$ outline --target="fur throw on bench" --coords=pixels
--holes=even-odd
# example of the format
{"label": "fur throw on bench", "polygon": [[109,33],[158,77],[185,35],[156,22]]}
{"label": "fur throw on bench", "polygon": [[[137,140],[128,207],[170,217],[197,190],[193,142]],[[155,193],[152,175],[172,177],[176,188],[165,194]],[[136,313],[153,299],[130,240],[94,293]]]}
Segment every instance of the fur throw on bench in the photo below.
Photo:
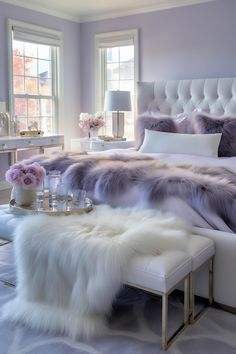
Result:
{"label": "fur throw on bench", "polygon": [[129,262],[133,261],[136,256],[151,255],[155,256],[168,249],[174,249],[185,250],[188,244],[187,240],[191,231],[188,225],[180,219],[170,215],[165,215],[154,210],[114,209],[107,206],[100,206],[90,213],[77,216],[56,217],[41,215],[28,216],[17,226],[14,245],[16,257],[17,275],[17,294],[16,298],[7,303],[3,310],[3,318],[13,321],[20,321],[34,328],[45,331],[65,333],[74,338],[79,337],[87,338],[107,333],[106,316],[110,313],[113,301],[123,282],[123,272],[127,271]]}

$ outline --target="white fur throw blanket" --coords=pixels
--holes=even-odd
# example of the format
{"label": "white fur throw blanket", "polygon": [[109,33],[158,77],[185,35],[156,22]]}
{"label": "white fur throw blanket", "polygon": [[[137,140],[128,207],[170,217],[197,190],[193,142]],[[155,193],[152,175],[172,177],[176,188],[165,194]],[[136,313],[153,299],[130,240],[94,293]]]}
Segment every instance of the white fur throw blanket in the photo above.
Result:
{"label": "white fur throw blanket", "polygon": [[34,328],[47,331],[65,333],[74,338],[79,337],[88,338],[95,335],[101,335],[108,331],[105,319],[111,310],[113,301],[122,284],[123,274],[128,268],[128,264],[134,256],[149,254],[156,255],[169,248],[185,249],[190,231],[188,224],[173,216],[161,214],[154,210],[114,209],[107,206],[100,206],[90,213],[77,216],[53,217],[41,215],[31,216],[24,219],[17,228],[14,243],[18,278],[16,298],[7,303],[3,310],[3,318],[13,321],[20,321]]}

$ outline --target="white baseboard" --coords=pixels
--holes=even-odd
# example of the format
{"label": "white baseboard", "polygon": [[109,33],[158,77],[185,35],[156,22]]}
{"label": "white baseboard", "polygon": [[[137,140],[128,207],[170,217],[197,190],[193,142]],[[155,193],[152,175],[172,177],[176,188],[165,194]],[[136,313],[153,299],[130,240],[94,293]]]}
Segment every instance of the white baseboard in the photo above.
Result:
{"label": "white baseboard", "polygon": [[0,191],[8,189],[11,189],[12,187],[10,183],[6,181],[0,181]]}

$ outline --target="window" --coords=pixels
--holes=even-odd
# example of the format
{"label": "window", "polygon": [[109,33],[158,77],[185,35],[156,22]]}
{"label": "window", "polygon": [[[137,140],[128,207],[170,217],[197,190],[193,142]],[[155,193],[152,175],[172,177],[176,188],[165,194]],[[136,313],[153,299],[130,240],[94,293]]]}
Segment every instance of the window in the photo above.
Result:
{"label": "window", "polygon": [[[106,90],[122,90],[131,92],[133,112],[125,112],[125,138],[134,139],[134,119],[136,108],[136,83],[138,79],[138,50],[137,46],[138,40],[138,35],[137,30],[129,30],[127,31],[123,31],[100,34],[96,35],[96,43],[97,61],[98,65],[97,69],[96,96],[97,94],[96,110],[103,110],[104,99]],[[112,135],[112,127],[111,112],[106,112],[106,122],[105,135]]]}
{"label": "window", "polygon": [[60,32],[45,29],[37,26],[29,25],[16,21],[9,20],[10,44],[10,98],[11,114],[16,120],[18,130],[26,130],[30,125],[34,124],[46,134],[56,133],[58,130],[58,119],[59,115],[58,98],[59,94],[58,79],[58,66],[61,41],[61,36]]}

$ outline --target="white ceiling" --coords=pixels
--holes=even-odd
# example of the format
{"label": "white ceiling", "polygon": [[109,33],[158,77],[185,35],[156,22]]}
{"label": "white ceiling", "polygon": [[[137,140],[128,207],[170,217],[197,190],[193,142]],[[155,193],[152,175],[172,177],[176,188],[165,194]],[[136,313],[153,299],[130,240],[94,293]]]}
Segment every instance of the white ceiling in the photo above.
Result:
{"label": "white ceiling", "polygon": [[212,1],[216,0],[29,0],[1,0],[3,2],[20,6],[26,8],[39,11],[45,13],[56,16],[79,22],[84,22],[129,15],[165,9],[173,7],[183,6]]}

